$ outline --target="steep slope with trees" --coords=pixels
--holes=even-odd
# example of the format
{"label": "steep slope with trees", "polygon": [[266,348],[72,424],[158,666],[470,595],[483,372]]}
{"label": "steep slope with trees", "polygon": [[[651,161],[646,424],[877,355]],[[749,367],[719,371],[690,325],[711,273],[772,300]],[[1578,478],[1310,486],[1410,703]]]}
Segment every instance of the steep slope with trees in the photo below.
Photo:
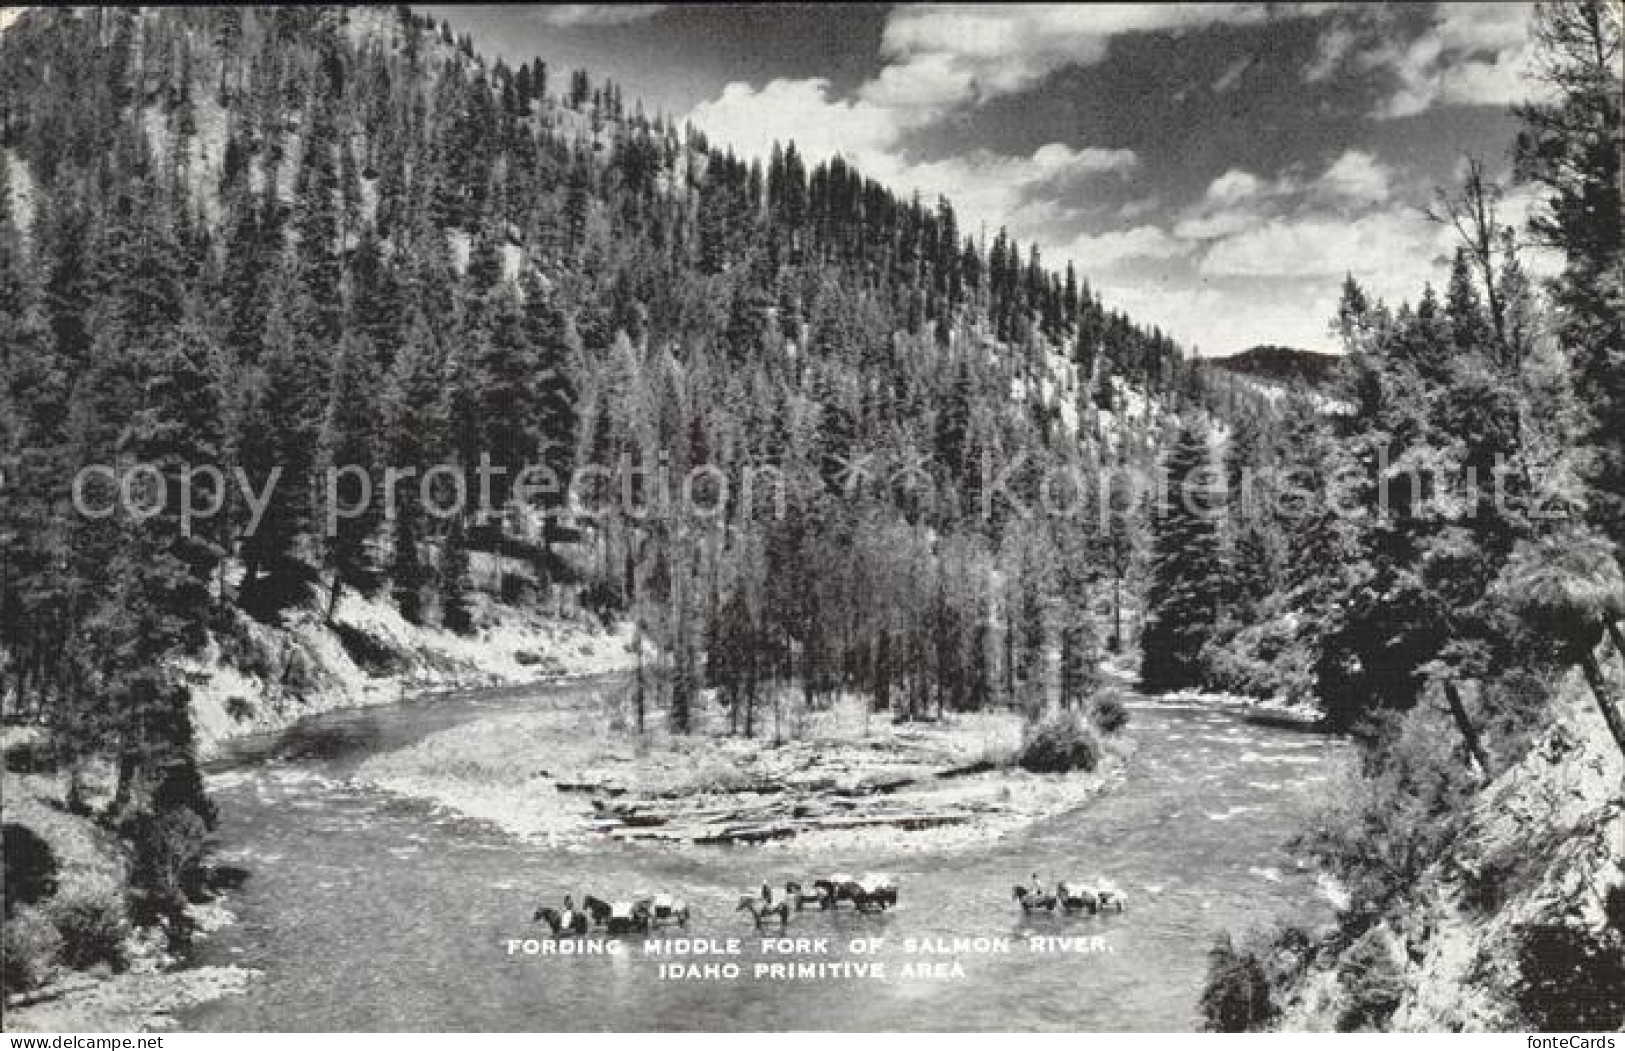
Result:
{"label": "steep slope with trees", "polygon": [[1545,301],[1519,261],[1520,235],[1501,218],[1501,190],[1473,163],[1458,190],[1440,196],[1435,213],[1462,235],[1443,297],[1427,286],[1416,302],[1391,309],[1348,280],[1335,325],[1348,350],[1344,395],[1352,411],[1329,418],[1299,417],[1281,455],[1309,476],[1343,475],[1343,513],[1311,504],[1286,567],[1285,590],[1261,604],[1267,623],[1233,633],[1214,662],[1273,689],[1294,682],[1363,745],[1327,808],[1302,840],[1349,891],[1335,930],[1314,936],[1288,930],[1216,948],[1207,1006],[1215,1028],[1286,1027],[1593,1030],[1625,1028],[1625,710],[1620,709],[1625,585],[1620,569],[1617,384],[1624,358],[1618,297],[1622,270],[1620,16],[1617,3],[1571,0],[1540,6],[1535,27],[1548,101],[1523,108],[1517,168],[1546,198],[1531,227],[1566,260]]}
{"label": "steep slope with trees", "polygon": [[[1031,514],[1054,474],[1088,497],[1109,472],[1149,468],[1167,415],[1209,402],[1200,374],[1166,335],[1107,308],[1088,282],[999,231],[988,244],[963,235],[950,202],[904,199],[840,159],[804,158],[789,141],[764,162],[744,160],[577,72],[487,61],[445,27],[403,9],[29,10],[0,37],[0,395],[6,498],[0,510],[0,690],[7,719],[44,729],[56,764],[77,778],[112,760],[118,783],[106,821],[194,865],[196,839],[213,814],[196,790],[194,705],[199,661],[223,665],[275,702],[305,675],[307,642],[342,642],[358,665],[399,656],[348,614],[360,600],[447,635],[478,635],[495,600],[624,621],[659,655],[637,677],[638,716],[684,729],[699,690],[718,690],[742,735],[758,734],[763,698],[784,688],[814,706],[837,690],[863,691],[901,720],[997,704],[1076,703],[1090,689],[1103,615],[1120,625],[1141,563],[1144,505],[1119,501],[1102,545],[1059,516]],[[570,473],[590,464],[589,484],[567,493]]]}

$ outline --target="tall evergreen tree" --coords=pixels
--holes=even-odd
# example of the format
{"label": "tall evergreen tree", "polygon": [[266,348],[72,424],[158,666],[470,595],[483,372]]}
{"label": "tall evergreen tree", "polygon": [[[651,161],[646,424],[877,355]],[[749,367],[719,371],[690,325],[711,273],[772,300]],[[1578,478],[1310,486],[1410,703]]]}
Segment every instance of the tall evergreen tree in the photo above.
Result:
{"label": "tall evergreen tree", "polygon": [[1153,525],[1152,558],[1145,627],[1142,634],[1141,685],[1150,690],[1171,690],[1198,685],[1202,682],[1202,649],[1215,634],[1224,600],[1225,576],[1219,539],[1219,519],[1222,509],[1206,428],[1189,422],[1181,427],[1163,466],[1167,495]]}

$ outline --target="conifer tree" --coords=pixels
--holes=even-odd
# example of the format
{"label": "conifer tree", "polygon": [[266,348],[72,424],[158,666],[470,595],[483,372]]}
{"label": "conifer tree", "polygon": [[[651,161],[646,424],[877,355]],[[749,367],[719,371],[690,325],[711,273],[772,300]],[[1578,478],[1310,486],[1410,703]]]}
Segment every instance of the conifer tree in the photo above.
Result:
{"label": "conifer tree", "polygon": [[1223,574],[1217,516],[1221,512],[1212,475],[1212,461],[1205,429],[1189,422],[1181,427],[1164,464],[1167,496],[1153,523],[1154,536],[1145,628],[1142,635],[1141,684],[1149,690],[1170,690],[1199,685],[1202,680],[1202,648],[1215,634],[1223,599]]}

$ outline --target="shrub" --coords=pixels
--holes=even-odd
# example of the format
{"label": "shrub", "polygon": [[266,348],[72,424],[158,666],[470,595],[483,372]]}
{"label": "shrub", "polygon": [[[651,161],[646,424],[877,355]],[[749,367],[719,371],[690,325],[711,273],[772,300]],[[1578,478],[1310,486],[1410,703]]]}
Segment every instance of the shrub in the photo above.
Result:
{"label": "shrub", "polygon": [[1097,766],[1100,752],[1098,743],[1082,720],[1074,712],[1061,712],[1029,724],[1024,733],[1024,740],[1016,762],[1025,770],[1035,773],[1064,773],[1076,770],[1091,771]]}
{"label": "shrub", "polygon": [[333,623],[331,628],[348,655],[362,671],[371,676],[381,676],[393,674],[404,670],[406,663],[399,652],[388,643],[355,626],[343,623]]}
{"label": "shrub", "polygon": [[48,843],[29,827],[7,822],[0,831],[0,856],[3,860],[4,882],[0,884],[0,893],[4,893],[4,915],[9,918],[17,905],[35,904],[55,892],[59,865]]}
{"label": "shrub", "polygon": [[24,905],[17,909],[12,917],[6,920],[0,938],[0,986],[5,994],[24,992],[44,984],[60,957],[63,945],[62,938],[56,927],[42,909]]}
{"label": "shrub", "polygon": [[1383,725],[1361,761],[1343,761],[1335,771],[1324,805],[1298,843],[1345,883],[1352,901],[1344,922],[1358,928],[1395,896],[1408,890],[1456,834],[1467,798],[1475,788],[1474,778],[1455,752],[1456,737],[1437,712],[1420,707]]}
{"label": "shrub", "polygon": [[42,737],[20,741],[5,748],[3,755],[4,769],[20,774],[41,773],[54,773],[58,766],[55,744],[48,738]]}
{"label": "shrub", "polygon": [[581,591],[578,601],[581,606],[599,620],[606,629],[611,629],[625,612],[626,608],[625,599],[619,588],[608,580],[597,580]]}
{"label": "shrub", "polygon": [[1370,931],[1351,946],[1340,962],[1337,975],[1345,1000],[1337,1020],[1337,1030],[1345,1032],[1367,1029],[1383,1029],[1400,1003],[1405,987],[1399,965],[1390,949],[1386,931],[1379,927]]}
{"label": "shrub", "polygon": [[144,923],[160,920],[180,922],[189,898],[201,892],[202,869],[201,865],[207,828],[204,818],[188,806],[176,806],[164,810],[139,812],[126,824],[126,831],[133,848],[130,881],[137,919]]}
{"label": "shrub", "polygon": [[1204,685],[1213,689],[1262,698],[1279,698],[1296,703],[1313,701],[1315,684],[1313,648],[1297,637],[1298,629],[1290,617],[1276,616],[1242,627],[1205,645],[1200,658]]}
{"label": "shrub", "polygon": [[1625,941],[1616,930],[1592,931],[1558,924],[1534,926],[1523,933],[1518,949],[1519,978],[1513,996],[1525,1020],[1535,1030],[1545,1032],[1595,1032],[1619,1030],[1625,1023]]}
{"label": "shrub", "polygon": [[1093,697],[1090,707],[1090,716],[1095,726],[1105,733],[1114,733],[1126,725],[1129,719],[1129,713],[1120,693],[1116,691],[1102,691]]}
{"label": "shrub", "polygon": [[1253,949],[1237,949],[1228,933],[1221,933],[1208,953],[1208,972],[1199,1005],[1205,1020],[1204,1029],[1214,1032],[1242,1032],[1257,1031],[1268,1026],[1279,1014],[1272,997],[1269,978],[1262,960]]}
{"label": "shrub", "polygon": [[180,808],[190,809],[201,818],[206,830],[213,830],[218,820],[218,808],[207,796],[203,780],[195,762],[189,759],[178,759],[167,764],[152,797],[152,808],[159,812]]}
{"label": "shrub", "polygon": [[61,939],[61,960],[71,968],[81,971],[104,963],[116,971],[126,964],[125,941],[129,933],[129,925],[123,903],[112,890],[85,889],[58,895],[49,903],[49,913]]}

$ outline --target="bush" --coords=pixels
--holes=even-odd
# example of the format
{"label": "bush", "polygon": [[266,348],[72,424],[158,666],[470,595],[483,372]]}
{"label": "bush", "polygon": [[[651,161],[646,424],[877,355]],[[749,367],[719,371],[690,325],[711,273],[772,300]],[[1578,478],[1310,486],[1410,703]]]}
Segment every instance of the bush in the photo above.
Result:
{"label": "bush", "polygon": [[1513,991],[1520,1012],[1533,1030],[1544,1032],[1592,1032],[1615,1031],[1625,1025],[1625,941],[1616,930],[1593,931],[1556,924],[1532,927],[1523,934],[1518,953],[1519,980]]}
{"label": "bush", "polygon": [[1104,733],[1114,733],[1126,725],[1129,719],[1129,713],[1120,693],[1116,691],[1102,691],[1093,697],[1090,707],[1090,716],[1095,726]]}
{"label": "bush", "polygon": [[87,889],[59,895],[49,903],[49,913],[61,939],[61,960],[71,968],[81,971],[104,963],[116,971],[126,964],[125,941],[130,931],[123,903],[113,891]]}
{"label": "bush", "polygon": [[1214,1032],[1250,1032],[1266,1028],[1280,1013],[1271,996],[1271,985],[1264,963],[1256,951],[1249,949],[1237,950],[1228,932],[1219,935],[1208,955],[1208,973],[1199,1004],[1205,1020],[1204,1029]]}
{"label": "bush", "polygon": [[1313,648],[1297,637],[1297,628],[1289,617],[1276,616],[1243,627],[1206,645],[1200,656],[1204,686],[1217,690],[1261,698],[1278,698],[1294,703],[1313,702],[1315,681]]}
{"label": "bush", "polygon": [[396,649],[386,641],[377,638],[365,631],[352,625],[336,622],[330,626],[346,652],[359,668],[369,676],[383,676],[397,673],[405,670],[407,663]]}
{"label": "bush", "polygon": [[1382,725],[1373,746],[1364,751],[1363,762],[1344,760],[1334,772],[1325,804],[1297,844],[1330,869],[1347,887],[1352,902],[1343,922],[1356,931],[1376,915],[1389,900],[1409,890],[1457,832],[1467,800],[1477,784],[1459,756],[1447,715],[1419,707]]}
{"label": "bush", "polygon": [[188,900],[202,891],[202,860],[207,829],[204,818],[189,807],[181,806],[155,812],[140,812],[128,822],[125,830],[133,847],[130,881],[137,920],[143,923],[163,920],[175,923],[182,921]]}
{"label": "bush", "polygon": [[24,992],[39,987],[48,979],[60,957],[63,945],[61,934],[42,909],[24,905],[6,920],[0,938],[0,983],[5,994]]}
{"label": "bush", "polygon": [[152,797],[152,808],[159,812],[181,808],[189,809],[201,818],[206,830],[213,830],[218,820],[218,809],[207,796],[201,775],[195,763],[188,758],[170,762],[166,767]]}
{"label": "bush", "polygon": [[1032,773],[1064,773],[1076,770],[1093,771],[1098,764],[1100,753],[1099,744],[1083,721],[1074,712],[1061,712],[1031,724],[1025,729],[1023,743],[1017,758],[1018,765]]}
{"label": "bush", "polygon": [[0,883],[0,893],[4,893],[4,914],[8,919],[16,906],[34,904],[50,896],[55,891],[59,866],[56,858],[48,843],[29,827],[7,822],[0,831],[0,856],[3,860],[4,883]]}
{"label": "bush", "polygon": [[581,607],[593,615],[607,629],[612,629],[616,623],[624,614],[626,610],[625,598],[619,588],[608,580],[597,580],[581,591],[578,600]]}
{"label": "bush", "polygon": [[54,742],[43,736],[38,738],[20,741],[5,748],[3,755],[4,769],[20,774],[43,773],[54,773],[58,764]]}
{"label": "bush", "polygon": [[1380,1030],[1384,1028],[1401,1001],[1405,988],[1402,974],[1390,948],[1386,931],[1380,927],[1370,931],[1352,946],[1344,956],[1338,968],[1338,981],[1345,994],[1345,1000],[1337,1020],[1338,1031],[1345,1032],[1367,1029]]}

